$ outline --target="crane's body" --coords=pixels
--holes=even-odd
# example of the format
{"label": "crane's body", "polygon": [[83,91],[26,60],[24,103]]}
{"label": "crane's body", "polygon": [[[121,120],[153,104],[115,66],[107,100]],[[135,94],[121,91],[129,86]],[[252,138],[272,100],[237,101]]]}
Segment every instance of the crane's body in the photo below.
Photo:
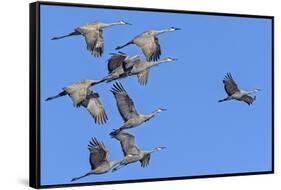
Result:
{"label": "crane's body", "polygon": [[147,167],[149,164],[150,158],[152,153],[160,151],[164,149],[166,147],[157,147],[150,151],[146,151],[139,149],[135,142],[135,138],[132,134],[122,131],[120,131],[110,135],[112,136],[110,137],[114,138],[120,142],[121,146],[124,156],[123,160],[111,171],[115,171],[126,165],[134,163],[139,161],[140,162],[142,167]]}
{"label": "crane's body", "polygon": [[89,89],[92,86],[98,84],[102,82],[102,80],[98,81],[99,80],[82,80],[70,85],[63,88],[63,91],[54,96],[49,97],[45,100],[48,101],[67,95],[70,97],[73,103],[73,106],[77,107],[84,106],[94,119],[95,123],[100,124],[105,124],[108,118],[102,103],[100,99],[99,94]]}
{"label": "crane's body", "polygon": [[102,142],[100,142],[95,138],[91,140],[88,146],[90,148],[88,148],[90,153],[89,162],[90,160],[91,169],[89,172],[82,176],[73,178],[71,181],[75,181],[88,176],[93,175],[97,175],[104,174],[108,172],[113,168],[118,165],[123,161],[121,160],[111,160],[111,161],[108,159],[109,155],[109,153],[105,146]]}
{"label": "crane's body", "polygon": [[146,31],[138,35],[132,39],[132,40],[125,44],[116,48],[116,50],[121,49],[131,44],[134,44],[140,48],[145,56],[147,61],[155,61],[159,60],[161,53],[161,48],[159,43],[159,39],[156,37],[159,35],[168,32],[173,32],[177,30],[181,30],[179,28],[171,27],[166,29],[160,30],[152,30]]}
{"label": "crane's body", "polygon": [[226,98],[219,100],[219,102],[227,101],[231,100],[235,100],[242,101],[250,105],[255,101],[256,97],[251,97],[250,94],[256,93],[261,90],[260,89],[256,89],[247,91],[245,90],[239,89],[238,85],[235,82],[232,77],[231,73],[227,73],[223,81],[225,90],[228,95]]}
{"label": "crane's body", "polygon": [[117,105],[119,112],[122,117],[124,122],[122,126],[118,129],[112,132],[112,133],[116,133],[122,130],[131,128],[136,127],[149,120],[159,113],[166,110],[167,109],[159,108],[155,110],[155,111],[151,113],[146,115],[140,114],[138,114],[134,105],[134,103],[125,90],[121,83],[116,82],[113,86],[112,90],[111,91],[113,94],[116,100]]}
{"label": "crane's body", "polygon": [[87,50],[91,52],[91,54],[95,57],[101,57],[103,53],[104,49],[103,29],[109,27],[117,25],[123,25],[130,24],[124,21],[118,21],[116,22],[109,23],[97,22],[92,22],[78,27],[74,29],[74,31],[66,35],[61,36],[52,38],[52,40],[56,40],[71,36],[80,35],[82,35],[85,39],[86,44],[87,46]]}

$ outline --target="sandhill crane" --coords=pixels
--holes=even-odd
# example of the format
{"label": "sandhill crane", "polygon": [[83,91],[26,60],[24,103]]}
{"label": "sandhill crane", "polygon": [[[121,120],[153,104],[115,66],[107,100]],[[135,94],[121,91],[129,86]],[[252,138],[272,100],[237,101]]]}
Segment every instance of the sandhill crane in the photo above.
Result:
{"label": "sandhill crane", "polygon": [[148,121],[152,118],[157,114],[161,112],[166,110],[167,109],[159,108],[155,110],[155,111],[151,113],[146,115],[138,114],[135,108],[134,103],[127,93],[126,91],[120,82],[116,82],[113,86],[112,90],[111,91],[113,94],[116,100],[117,106],[120,114],[124,121],[123,125],[118,129],[114,130],[111,134],[117,133],[122,130],[136,127],[143,123],[144,122]]}
{"label": "sandhill crane", "polygon": [[156,37],[159,35],[168,32],[173,32],[177,30],[180,30],[180,28],[171,27],[166,29],[160,30],[152,30],[146,31],[140,34],[135,37],[130,41],[124,45],[116,47],[116,50],[120,49],[131,44],[134,44],[141,48],[144,55],[146,56],[146,60],[149,61],[156,61],[159,59],[161,54],[161,50],[158,38]]}
{"label": "sandhill crane", "polygon": [[107,76],[103,79],[106,80],[108,82],[110,82],[114,80],[123,78],[129,75],[129,71],[135,63],[139,61],[139,55],[137,55],[130,57],[126,54],[122,52],[117,52],[119,53],[113,53],[111,57],[108,61],[108,76]]}
{"label": "sandhill crane", "polygon": [[150,158],[152,153],[157,152],[162,150],[167,147],[157,147],[150,151],[146,151],[142,150],[139,149],[135,142],[135,138],[133,135],[123,131],[119,131],[118,133],[111,134],[111,137],[114,138],[120,142],[124,156],[124,159],[112,170],[113,172],[121,168],[122,167],[135,162],[140,161],[142,167],[147,167],[149,164]]}
{"label": "sandhill crane", "polygon": [[107,120],[107,116],[101,101],[100,102],[99,94],[95,92],[89,90],[90,87],[103,81],[93,80],[83,80],[78,82],[77,82],[68,86],[63,88],[63,91],[58,94],[58,95],[47,98],[46,101],[52,100],[66,95],[69,95],[72,100],[75,107],[79,107],[81,105],[85,107],[93,117],[95,121],[95,123],[100,124],[105,124]]}
{"label": "sandhill crane", "polygon": [[91,171],[82,176],[74,178],[71,180],[72,182],[91,175],[97,175],[106,173],[112,169],[114,167],[121,163],[121,160],[115,160],[109,161],[109,153],[105,146],[102,142],[100,142],[95,138],[89,142],[88,149],[89,149],[90,155],[89,159],[91,167]]}
{"label": "sandhill crane", "polygon": [[128,24],[131,25],[129,23],[121,20],[121,21],[114,22],[110,23],[94,22],[84,25],[74,29],[74,31],[66,35],[52,38],[52,40],[62,39],[63,38],[76,35],[83,35],[85,39],[86,45],[87,43],[87,48],[91,53],[94,57],[101,57],[103,53],[104,49],[103,29],[111,26],[118,25],[124,25]]}
{"label": "sandhill crane", "polygon": [[110,83],[111,81],[124,78],[128,76],[137,75],[139,84],[144,85],[146,85],[148,80],[149,70],[153,67],[158,65],[162,63],[176,61],[176,59],[170,58],[166,58],[162,60],[156,61],[149,61],[151,62],[141,60],[139,55],[136,55],[129,58],[126,54],[115,54],[117,55],[113,55],[111,59],[109,60],[108,65],[109,75],[103,79]]}
{"label": "sandhill crane", "polygon": [[227,73],[223,81],[225,90],[228,95],[229,96],[221,100],[218,101],[221,102],[235,99],[233,100],[243,101],[249,105],[250,105],[254,102],[256,98],[255,96],[253,97],[249,96],[250,94],[255,93],[259,91],[260,91],[260,89],[256,89],[248,91],[239,89],[237,85],[233,79],[231,73]]}

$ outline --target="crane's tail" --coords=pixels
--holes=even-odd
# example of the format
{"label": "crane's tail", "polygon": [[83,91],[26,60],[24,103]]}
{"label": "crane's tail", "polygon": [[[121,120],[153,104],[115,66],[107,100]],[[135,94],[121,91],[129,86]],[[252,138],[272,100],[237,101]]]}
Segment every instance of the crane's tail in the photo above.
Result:
{"label": "crane's tail", "polygon": [[67,95],[67,92],[65,91],[63,91],[58,94],[59,95],[49,97],[45,100],[47,101],[52,100],[56,98],[60,98],[59,97]]}
{"label": "crane's tail", "polygon": [[123,48],[133,43],[131,40],[130,42],[129,42],[124,45],[116,47],[115,50],[118,50]]}
{"label": "crane's tail", "polygon": [[80,35],[81,33],[77,31],[73,31],[75,32],[72,32],[66,35],[55,37],[54,37],[50,40],[56,40],[71,36],[76,35]]}
{"label": "crane's tail", "polygon": [[86,177],[90,175],[92,175],[92,173],[88,173],[82,176],[71,179],[71,182],[73,182],[82,178]]}

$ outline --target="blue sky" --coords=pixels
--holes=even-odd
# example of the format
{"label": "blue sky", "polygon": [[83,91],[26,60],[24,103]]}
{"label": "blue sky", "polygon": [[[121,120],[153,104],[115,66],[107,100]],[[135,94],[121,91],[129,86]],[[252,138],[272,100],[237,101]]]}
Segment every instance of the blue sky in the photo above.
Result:
{"label": "blue sky", "polygon": [[[149,167],[141,168],[139,163],[131,164],[117,172],[81,179],[78,183],[137,179],[233,173],[263,171],[271,170],[271,118],[272,112],[271,101],[272,91],[271,74],[271,20],[265,19],[168,13],[69,7],[41,5],[41,181],[42,185],[63,184],[68,184],[73,177],[79,176],[89,171],[88,153],[87,144],[92,136],[104,142],[110,152],[110,159],[122,159],[123,155],[119,143],[108,135],[113,129],[121,126],[122,120],[118,112],[113,95],[109,91],[113,83],[101,84],[92,88],[99,93],[109,118],[107,124],[103,126],[96,125],[85,109],[77,109],[73,107],[70,98],[64,97],[48,102],[43,101],[48,97],[61,91],[62,87],[83,79],[100,79],[107,74],[106,60],[110,57],[109,53],[114,52],[115,47],[123,44],[138,34],[149,29],[161,29],[173,26],[183,30],[165,34],[159,36],[162,52],[161,58],[170,57],[177,58],[178,61],[161,65],[151,70],[148,85],[144,87],[139,85],[135,77],[127,78],[121,81],[134,102],[139,113],[148,113],[161,106],[169,110],[158,115],[150,121],[128,131],[136,136],[137,143],[141,149],[148,150],[152,149],[156,146],[166,146],[167,149],[153,155]],[[105,52],[102,58],[93,58],[87,50],[83,37],[79,36],[71,37],[56,41],[49,40],[55,36],[71,33],[74,28],[92,21],[113,22],[119,20],[126,20],[134,25],[130,26],[115,26],[104,30]],[[260,88],[257,99],[252,106],[236,101],[218,103],[217,100],[226,97],[222,81],[226,72],[231,72],[239,87],[245,89]],[[122,50],[130,55],[138,54],[142,52],[135,46],[128,46]]]}

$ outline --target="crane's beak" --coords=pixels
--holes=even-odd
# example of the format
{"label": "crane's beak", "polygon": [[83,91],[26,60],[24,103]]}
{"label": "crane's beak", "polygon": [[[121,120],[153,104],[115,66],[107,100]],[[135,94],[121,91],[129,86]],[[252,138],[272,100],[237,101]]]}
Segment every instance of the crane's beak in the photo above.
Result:
{"label": "crane's beak", "polygon": [[127,25],[133,25],[131,23],[125,22]]}
{"label": "crane's beak", "polygon": [[178,28],[174,27],[174,30],[181,30],[181,28]]}

